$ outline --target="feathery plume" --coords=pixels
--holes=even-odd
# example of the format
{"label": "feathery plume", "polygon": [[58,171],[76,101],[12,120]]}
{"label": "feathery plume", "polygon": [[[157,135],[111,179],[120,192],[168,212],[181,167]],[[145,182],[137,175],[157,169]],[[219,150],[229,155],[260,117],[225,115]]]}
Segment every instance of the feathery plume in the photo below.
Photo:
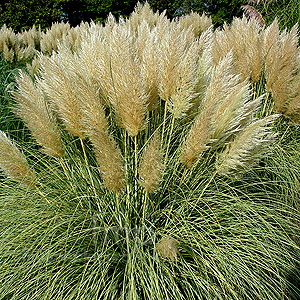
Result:
{"label": "feathery plume", "polygon": [[245,14],[248,18],[251,18],[258,22],[259,25],[264,26],[265,24],[265,22],[262,16],[259,11],[254,8],[253,6],[249,5],[242,5],[241,7],[243,10]]}
{"label": "feathery plume", "polygon": [[213,122],[214,114],[216,117],[217,107],[224,103],[234,87],[239,83],[240,79],[238,76],[234,76],[231,71],[232,65],[232,55],[230,52],[217,66],[213,68],[210,81],[205,93],[205,96],[200,107],[200,112],[196,117],[192,126],[183,144],[180,158],[182,163],[188,168],[190,168],[196,160],[200,157],[210,141],[213,133]]}
{"label": "feathery plume", "polygon": [[163,237],[160,241],[156,246],[158,253],[161,257],[165,259],[167,258],[171,259],[172,262],[177,259],[178,246],[178,242],[173,238],[169,236],[165,236],[167,237]]}
{"label": "feathery plume", "polygon": [[34,83],[29,75],[20,70],[18,78],[16,76],[17,92],[13,92],[16,103],[15,112],[24,122],[39,145],[42,146],[42,151],[47,154],[56,157],[62,157],[64,152],[62,143],[56,121],[45,100],[45,96],[42,90],[38,80]]}
{"label": "feathery plume", "polygon": [[160,97],[167,102],[169,110],[173,113],[175,118],[183,117],[191,106],[191,101],[195,96],[195,90],[197,83],[197,63],[199,52],[199,44],[194,38],[191,29],[181,30],[177,23],[173,22],[170,27],[166,29],[162,37],[158,42],[159,68],[159,74],[160,78],[159,91]]}
{"label": "feathery plume", "polygon": [[81,47],[78,51],[78,61],[82,75],[84,75],[94,88],[95,90],[99,91],[99,93],[106,106],[110,106],[111,104],[109,100],[109,96],[114,95],[114,83],[111,77],[111,62],[110,51],[107,40],[110,35],[106,26],[106,29],[105,33],[95,30],[88,34],[86,38],[82,42]]}
{"label": "feathery plume", "polygon": [[294,77],[291,82],[289,88],[289,98],[287,101],[286,109],[284,113],[287,116],[295,123],[299,123],[300,119],[300,70],[298,70],[298,72]]}
{"label": "feathery plume", "polygon": [[247,82],[243,82],[238,84],[233,88],[231,93],[227,96],[223,103],[218,103],[217,105],[211,121],[212,123],[213,130],[211,138],[213,147],[222,147],[231,140],[235,135],[246,127],[251,121],[251,119],[256,112],[264,96],[264,95],[261,96],[254,101],[250,99],[250,86]]}
{"label": "feathery plume", "polygon": [[242,19],[238,18],[234,18],[234,19],[229,27],[226,23],[223,30],[219,30],[215,32],[214,46],[212,49],[212,53],[215,65],[216,63],[230,52],[232,51],[234,72],[236,74],[241,74],[243,80],[251,79],[254,83],[259,80],[263,64],[261,45],[261,26],[253,19],[248,20],[245,16]]}
{"label": "feathery plume", "polygon": [[179,25],[183,30],[192,27],[193,31],[195,37],[198,38],[200,37],[202,33],[212,26],[212,22],[211,17],[208,17],[203,13],[201,17],[198,13],[192,12],[181,18],[178,21]]}
{"label": "feathery plume", "polygon": [[267,148],[273,141],[276,135],[271,132],[271,124],[279,115],[272,115],[262,119],[256,120],[250,124],[242,131],[238,134],[233,142],[227,145],[226,149],[219,155],[216,166],[217,172],[222,175],[228,176],[232,176],[236,177],[243,171],[247,169],[255,163],[259,159],[261,155],[265,155],[267,152]]}
{"label": "feathery plume", "polygon": [[119,26],[115,26],[112,30],[109,43],[110,43],[111,67],[111,78],[113,85],[113,91],[109,94],[109,98],[113,106],[120,124],[131,136],[135,136],[144,128],[146,120],[145,119],[147,98],[141,77],[140,63],[132,45],[132,37],[129,31],[125,25],[120,24]]}
{"label": "feathery plume", "polygon": [[268,47],[269,51],[265,54],[266,60],[265,66],[266,80],[266,87],[268,92],[271,92],[274,100],[276,111],[279,113],[284,113],[287,108],[290,97],[289,95],[293,79],[299,67],[298,62],[299,49],[298,46],[298,24],[295,25],[290,32],[284,31],[279,35],[279,27],[276,19],[271,26],[266,31],[264,39],[265,47]]}
{"label": "feathery plume", "polygon": [[0,131],[0,167],[8,177],[14,180],[24,184],[29,187],[32,187],[36,179],[34,171],[30,169],[27,161],[25,156],[20,151],[5,134],[4,132]]}
{"label": "feathery plume", "polygon": [[101,174],[102,174],[103,184],[107,189],[114,192],[119,193],[124,189],[125,183],[125,175],[123,165],[123,161],[120,149],[118,147],[114,139],[105,132],[96,130],[89,130],[88,135],[94,147],[94,150]]}
{"label": "feathery plume", "polygon": [[68,23],[61,22],[59,23],[57,22],[52,24],[51,28],[46,30],[46,32],[41,34],[41,38],[40,45],[41,51],[45,54],[49,54],[51,55],[53,51],[57,51],[58,49],[58,42],[62,40],[63,36],[69,32],[70,28],[70,24]]}
{"label": "feathery plume", "polygon": [[160,100],[158,95],[159,91],[158,89],[159,83],[159,79],[157,75],[159,71],[158,65],[158,61],[156,53],[157,51],[157,33],[155,29],[149,33],[147,40],[145,42],[146,46],[145,46],[141,55],[141,77],[147,98],[146,102],[147,108],[150,111],[157,109]]}
{"label": "feathery plume", "polygon": [[180,160],[187,168],[191,168],[194,162],[201,157],[202,153],[208,148],[207,144],[210,142],[210,138],[212,133],[211,119],[214,111],[214,106],[212,106],[202,110],[196,117],[192,126],[188,134],[183,143],[181,151]]}
{"label": "feathery plume", "polygon": [[176,75],[174,79],[174,88],[169,97],[168,102],[168,108],[173,114],[175,118],[179,118],[185,116],[187,112],[195,101],[194,99],[198,96],[196,89],[198,86],[199,81],[198,72],[199,50],[199,45],[198,40],[191,43],[175,69],[174,72]]}
{"label": "feathery plume", "polygon": [[107,119],[106,119],[104,107],[98,93],[95,90],[87,81],[78,74],[77,88],[78,94],[80,101],[82,116],[82,120],[85,125],[85,130],[87,133],[91,130],[95,130],[99,131],[108,132],[108,127],[109,127]]}
{"label": "feathery plume", "polygon": [[199,46],[199,55],[197,64],[196,75],[197,80],[195,88],[195,92],[196,96],[191,99],[190,103],[190,107],[186,113],[188,117],[192,117],[196,116],[198,110],[205,96],[206,91],[208,86],[211,79],[211,73],[213,69],[213,61],[211,53],[212,48],[213,34],[212,27],[211,27],[203,33],[198,40]]}
{"label": "feathery plume", "polygon": [[230,94],[232,90],[235,86],[241,82],[240,76],[234,74],[233,70],[233,55],[230,51],[211,71],[210,80],[209,84],[206,90],[205,96],[203,100],[204,109],[205,108],[217,105],[224,102],[225,100]]}
{"label": "feathery plume", "polygon": [[84,126],[82,118],[82,114],[80,104],[80,100],[77,91],[77,84],[80,79],[70,72],[68,72],[60,62],[58,58],[52,55],[52,57],[41,56],[40,60],[42,69],[41,74],[43,78],[41,84],[44,90],[55,110],[63,121],[66,129],[73,135],[83,139],[84,136]]}
{"label": "feathery plume", "polygon": [[147,1],[143,4],[142,5],[139,1],[137,4],[134,11],[126,21],[126,25],[129,27],[131,32],[136,33],[137,27],[138,29],[142,22],[146,22],[150,28],[152,30],[159,22],[161,18],[165,18],[165,12],[164,12],[160,15],[158,11],[155,13],[153,12],[148,2]]}
{"label": "feathery plume", "polygon": [[156,131],[151,139],[149,143],[144,150],[138,172],[141,178],[139,182],[144,188],[149,193],[157,191],[159,185],[162,180],[164,168],[163,159],[163,150],[161,146],[160,138],[158,132]]}

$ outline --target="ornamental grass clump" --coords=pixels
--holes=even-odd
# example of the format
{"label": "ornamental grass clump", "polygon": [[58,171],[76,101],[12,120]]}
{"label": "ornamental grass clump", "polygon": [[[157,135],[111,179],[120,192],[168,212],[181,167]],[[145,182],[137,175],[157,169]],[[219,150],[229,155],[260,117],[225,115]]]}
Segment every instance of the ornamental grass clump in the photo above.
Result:
{"label": "ornamental grass clump", "polygon": [[[62,42],[50,56],[41,53],[37,58],[40,67],[34,77],[20,71],[16,78],[16,85],[12,92],[14,113],[22,119],[30,134],[27,140],[19,140],[17,149],[3,132],[0,147],[0,168],[11,178],[2,180],[0,222],[1,229],[0,250],[0,297],[7,299],[262,299],[282,299],[299,291],[287,278],[299,263],[299,247],[295,238],[297,215],[290,204],[273,191],[271,178],[258,176],[265,171],[259,165],[262,155],[266,161],[276,148],[275,113],[265,117],[258,113],[265,100],[264,95],[254,95],[251,85],[236,71],[233,52],[228,53],[218,63],[213,63],[211,52],[213,41],[212,27],[203,31],[199,39],[191,27],[184,28],[181,20],[170,21],[162,14],[153,14],[147,5],[138,7],[130,18],[117,21],[110,15],[105,26],[97,27],[93,23],[86,30],[80,47],[75,52]],[[208,20],[199,18],[205,23],[201,28],[206,28]]]}
{"label": "ornamental grass clump", "polygon": [[41,33],[40,29],[37,30],[34,25],[30,30],[20,33],[15,33],[11,28],[7,28],[5,24],[0,28],[0,52],[3,59],[11,63],[15,61],[24,61],[32,59],[35,54],[35,50],[39,48],[39,44]]}

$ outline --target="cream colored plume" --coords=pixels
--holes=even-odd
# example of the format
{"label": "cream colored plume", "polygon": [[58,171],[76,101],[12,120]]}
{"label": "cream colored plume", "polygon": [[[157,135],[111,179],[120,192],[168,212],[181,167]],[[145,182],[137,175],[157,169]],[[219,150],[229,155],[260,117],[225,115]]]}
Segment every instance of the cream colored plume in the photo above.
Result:
{"label": "cream colored plume", "polygon": [[289,93],[289,97],[287,101],[287,103],[285,107],[285,115],[289,117],[293,122],[298,123],[300,122],[300,70],[298,70],[298,72],[294,77],[289,86],[290,90]]}
{"label": "cream colored plume", "polygon": [[58,49],[58,42],[62,40],[63,36],[67,34],[70,30],[70,24],[68,23],[61,22],[59,23],[57,22],[52,24],[51,28],[47,29],[45,33],[42,33],[41,38],[40,45],[41,51],[45,54],[49,54],[51,55],[53,51],[57,51]]}
{"label": "cream colored plume", "polygon": [[136,6],[134,11],[126,21],[127,24],[132,32],[135,32],[142,22],[146,22],[150,28],[151,30],[156,26],[160,19],[165,17],[165,13],[159,14],[159,12],[154,13],[150,7],[149,3],[147,1],[145,4],[141,4],[139,1]]}
{"label": "cream colored plume", "polygon": [[95,130],[99,131],[108,132],[108,126],[109,128],[108,122],[106,118],[103,104],[97,92],[84,78],[78,77],[77,86],[77,90],[80,101],[81,108],[82,118],[85,128],[85,132],[89,135],[90,130]]}
{"label": "cream colored plume", "polygon": [[241,74],[243,80],[251,79],[253,82],[257,82],[260,78],[263,65],[263,56],[261,47],[262,41],[261,33],[262,29],[254,19],[249,20],[245,17],[241,18],[235,18],[229,27],[226,23],[223,30],[217,30],[215,33],[214,45],[212,49],[212,53],[215,65],[232,50],[234,73],[237,74]]}
{"label": "cream colored plume", "polygon": [[276,111],[279,113],[284,113],[289,104],[290,92],[290,86],[293,85],[293,79],[299,68],[298,58],[299,54],[298,39],[299,39],[298,32],[298,27],[297,23],[289,32],[285,30],[280,34],[277,18],[266,30],[264,36],[264,47],[266,82],[267,91],[272,93],[272,96],[274,100]]}
{"label": "cream colored plume", "polygon": [[111,81],[112,79],[113,89],[108,96],[115,111],[118,122],[131,136],[136,136],[144,127],[146,122],[145,117],[147,106],[147,95],[141,77],[141,68],[139,60],[133,44],[132,37],[128,28],[124,25],[120,24],[119,26],[115,26],[112,30],[109,42],[110,55]]}
{"label": "cream colored plume", "polygon": [[34,83],[29,75],[20,70],[18,78],[16,76],[17,92],[13,92],[14,97],[16,104],[14,111],[24,122],[37,142],[42,147],[42,151],[47,154],[56,157],[62,157],[64,152],[63,145],[55,119],[47,104],[43,90],[42,90],[38,80]]}
{"label": "cream colored plume", "polygon": [[6,61],[13,62],[14,59],[18,61],[30,59],[34,56],[35,52],[35,48],[39,42],[38,38],[39,38],[38,32],[34,25],[31,30],[20,33],[15,34],[11,28],[7,28],[5,23],[0,30],[0,52],[2,52],[3,57]]}
{"label": "cream colored plume", "polygon": [[114,95],[114,84],[111,77],[111,67],[110,48],[109,50],[107,39],[109,39],[110,33],[106,33],[108,32],[107,26],[105,33],[97,30],[93,30],[82,42],[81,48],[78,52],[78,60],[81,72],[91,84],[95,90],[99,91],[100,96],[101,95],[102,99],[107,106],[111,106],[109,99],[110,95]]}
{"label": "cream colored plume", "polygon": [[229,95],[225,98],[223,103],[217,103],[215,111],[212,118],[212,123],[213,131],[211,137],[213,146],[219,148],[217,147],[222,147],[234,137],[237,133],[245,128],[251,121],[258,108],[264,97],[264,94],[255,100],[251,100],[251,93],[250,86],[247,82],[243,82],[238,84],[234,87]]}
{"label": "cream colored plume", "polygon": [[213,129],[211,124],[211,120],[214,110],[214,106],[211,106],[202,110],[197,116],[194,121],[192,126],[185,139],[183,143],[181,151],[180,160],[187,168],[191,168],[194,163],[199,159],[204,151],[208,148],[208,144],[210,141]]}
{"label": "cream colored plume", "polygon": [[34,171],[30,169],[27,161],[24,155],[12,142],[5,134],[4,132],[0,131],[0,167],[8,177],[25,185],[29,187],[33,186],[36,179]]}
{"label": "cream colored plume", "polygon": [[189,169],[197,159],[199,159],[211,140],[212,135],[214,131],[213,121],[217,119],[216,116],[218,111],[218,107],[224,103],[234,87],[239,83],[240,77],[232,75],[232,55],[230,52],[217,66],[212,69],[209,84],[205,91],[205,95],[200,106],[198,115],[196,116],[192,126],[183,143],[180,160]]}
{"label": "cream colored plume", "polygon": [[268,151],[268,147],[274,140],[275,135],[272,131],[272,122],[279,116],[275,115],[271,115],[271,116],[258,120],[252,122],[242,131],[238,133],[234,141],[227,145],[226,149],[219,155],[216,166],[217,172],[222,175],[237,177],[242,172],[248,169],[259,160],[259,158],[266,155]]}
{"label": "cream colored plume", "polygon": [[197,82],[195,88],[195,97],[192,98],[190,102],[190,107],[186,114],[192,118],[196,116],[199,108],[204,98],[211,79],[211,76],[213,68],[213,59],[211,53],[212,48],[213,44],[213,34],[212,27],[211,27],[203,33],[202,33],[198,41],[199,52],[197,65],[196,76]]}
{"label": "cream colored plume", "polygon": [[189,28],[190,26],[193,30],[194,36],[197,38],[199,38],[203,32],[204,32],[212,26],[212,22],[211,17],[207,17],[204,13],[201,15],[197,14],[199,13],[192,12],[179,19],[179,25],[183,30]]}
{"label": "cream colored plume", "polygon": [[193,31],[190,27],[183,31],[176,22],[173,22],[164,32],[158,41],[159,69],[159,94],[162,99],[167,102],[169,110],[173,113],[175,118],[179,118],[186,115],[186,113],[191,106],[192,99],[196,97],[196,92],[195,90],[198,82],[197,73],[197,66],[200,50],[198,41],[194,39]]}
{"label": "cream colored plume", "polygon": [[164,170],[163,155],[164,153],[161,147],[161,143],[159,135],[157,131],[156,131],[153,136],[144,150],[138,172],[141,178],[139,182],[144,188],[147,193],[155,192],[159,187],[159,185],[162,180],[164,174]]}
{"label": "cream colored plume", "polygon": [[65,127],[71,134],[80,138],[84,138],[84,123],[82,119],[82,115],[80,101],[77,89],[77,84],[80,79],[70,70],[66,69],[59,58],[59,57],[53,55],[49,58],[43,55],[40,60],[42,69],[41,73],[42,79],[41,84],[52,105],[53,109],[57,112],[58,116],[62,119]]}
{"label": "cream colored plume", "polygon": [[140,57],[141,65],[141,78],[147,97],[146,102],[147,108],[149,111],[156,110],[160,103],[158,85],[159,87],[159,78],[157,75],[159,71],[159,67],[157,55],[156,56],[157,50],[157,33],[156,28],[150,32],[149,30],[145,41],[145,45],[141,51]]}
{"label": "cream colored plume", "polygon": [[177,259],[178,249],[178,243],[174,238],[170,236],[165,236],[167,237],[163,237],[156,246],[159,256],[165,259],[167,259],[165,258],[171,259],[172,262]]}
{"label": "cream colored plume", "polygon": [[120,150],[112,136],[107,133],[103,131],[93,130],[89,130],[89,137],[94,147],[94,150],[101,174],[102,174],[103,184],[108,190],[118,193],[122,192],[125,186],[125,174],[123,164],[123,159]]}
{"label": "cream colored plume", "polygon": [[239,75],[235,75],[233,71],[233,55],[230,51],[222,60],[220,60],[218,64],[212,69],[210,77],[210,81],[206,90],[204,99],[203,100],[203,104],[204,108],[220,105],[224,102],[227,97],[232,93],[232,89],[238,84],[242,81]]}

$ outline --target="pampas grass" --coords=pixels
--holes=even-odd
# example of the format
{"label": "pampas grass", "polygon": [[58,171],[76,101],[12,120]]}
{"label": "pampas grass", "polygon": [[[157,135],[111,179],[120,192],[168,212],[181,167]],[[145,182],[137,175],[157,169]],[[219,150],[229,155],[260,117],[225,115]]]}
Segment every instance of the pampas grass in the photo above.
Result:
{"label": "pampas grass", "polygon": [[[33,77],[20,70],[13,93],[16,113],[23,119],[35,140],[26,141],[18,140],[20,151],[2,134],[5,148],[1,156],[4,173],[12,178],[2,180],[0,222],[1,234],[0,245],[0,297],[11,299],[219,299],[283,299],[299,292],[289,279],[290,273],[299,266],[299,245],[296,238],[299,218],[292,201],[283,201],[278,190],[287,186],[271,163],[288,130],[281,136],[276,133],[277,117],[270,108],[261,113],[266,102],[264,97],[252,85],[248,73],[237,72],[235,49],[222,54],[220,59],[213,59],[213,28],[205,29],[198,38],[192,27],[185,28],[182,20],[168,20],[164,14],[152,13],[147,5],[138,7],[129,19],[120,18],[118,23],[110,14],[105,26],[83,24],[79,31],[84,37],[79,48],[72,49],[63,41],[57,44],[57,50],[50,55],[40,53],[35,64],[40,66]],[[36,112],[39,116],[39,122],[47,123],[48,137],[59,132],[60,144],[64,150],[59,157],[44,154],[51,147],[38,135],[45,134],[43,127],[39,128],[30,119]],[[12,162],[22,158],[23,171],[14,168]],[[27,185],[15,189],[15,181],[26,183],[29,174],[33,174]],[[247,28],[259,33],[260,29],[242,20]],[[296,186],[288,186],[287,194],[296,193]],[[35,189],[29,189],[29,183],[34,179]],[[206,28],[207,20],[197,17]]]}
{"label": "pampas grass", "polygon": [[31,170],[29,166],[25,156],[6,135],[4,132],[0,131],[0,140],[1,144],[0,151],[0,167],[5,173],[8,177],[29,187],[32,187],[36,179],[34,171]]}
{"label": "pampas grass", "polygon": [[62,157],[64,151],[57,124],[55,119],[46,101],[44,93],[38,82],[35,85],[32,80],[28,75],[21,71],[16,79],[16,83],[18,84],[18,91],[14,93],[16,103],[15,112],[24,122],[39,145],[42,146],[42,151],[47,154],[57,157]]}

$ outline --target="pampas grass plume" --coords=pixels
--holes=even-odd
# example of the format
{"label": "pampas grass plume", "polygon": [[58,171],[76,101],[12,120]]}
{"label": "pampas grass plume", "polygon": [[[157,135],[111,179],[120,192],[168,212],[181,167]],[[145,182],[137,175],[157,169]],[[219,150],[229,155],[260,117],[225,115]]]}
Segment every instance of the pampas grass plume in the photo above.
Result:
{"label": "pampas grass plume", "polygon": [[112,136],[105,132],[104,131],[90,130],[88,135],[94,147],[94,150],[101,174],[102,174],[103,184],[108,190],[118,193],[122,192],[125,186],[125,176],[122,157],[121,152]]}
{"label": "pampas grass plume", "polygon": [[235,139],[232,143],[228,144],[224,152],[220,153],[217,161],[216,168],[218,173],[225,176],[239,177],[239,171],[250,168],[262,155],[266,155],[267,151],[267,147],[272,143],[275,137],[275,133],[271,133],[271,125],[278,116],[279,115],[270,115],[268,117],[254,121],[250,124],[242,131],[237,135]]}
{"label": "pampas grass plume", "polygon": [[25,156],[23,154],[5,134],[4,132],[0,131],[0,167],[8,177],[25,185],[29,187],[32,187],[36,179],[34,171],[31,170],[29,166]]}
{"label": "pampas grass plume", "polygon": [[17,88],[17,92],[13,92],[16,103],[16,107],[14,109],[15,113],[22,119],[39,145],[42,146],[42,151],[47,154],[56,157],[62,157],[64,152],[63,145],[56,122],[56,121],[45,100],[45,96],[40,86],[38,80],[35,85],[30,76],[22,71],[19,72],[19,77],[16,77]]}
{"label": "pampas grass plume", "polygon": [[42,70],[42,75],[43,79],[41,82],[42,87],[49,99],[54,109],[58,114],[58,115],[63,121],[65,128],[73,135],[83,139],[85,134],[84,131],[84,126],[82,118],[82,113],[80,104],[80,100],[78,96],[77,85],[78,77],[75,76],[61,64],[60,60],[57,56],[50,58],[41,55],[40,59]]}
{"label": "pampas grass plume", "polygon": [[151,139],[149,143],[144,150],[138,172],[141,178],[140,183],[148,193],[155,192],[159,187],[159,185],[162,180],[164,174],[163,151],[161,147],[161,143],[158,132],[156,131]]}
{"label": "pampas grass plume", "polygon": [[163,237],[160,241],[156,246],[158,253],[161,257],[165,259],[167,258],[171,260],[173,263],[177,258],[178,246],[178,242],[173,238],[169,236],[165,236],[167,237]]}

